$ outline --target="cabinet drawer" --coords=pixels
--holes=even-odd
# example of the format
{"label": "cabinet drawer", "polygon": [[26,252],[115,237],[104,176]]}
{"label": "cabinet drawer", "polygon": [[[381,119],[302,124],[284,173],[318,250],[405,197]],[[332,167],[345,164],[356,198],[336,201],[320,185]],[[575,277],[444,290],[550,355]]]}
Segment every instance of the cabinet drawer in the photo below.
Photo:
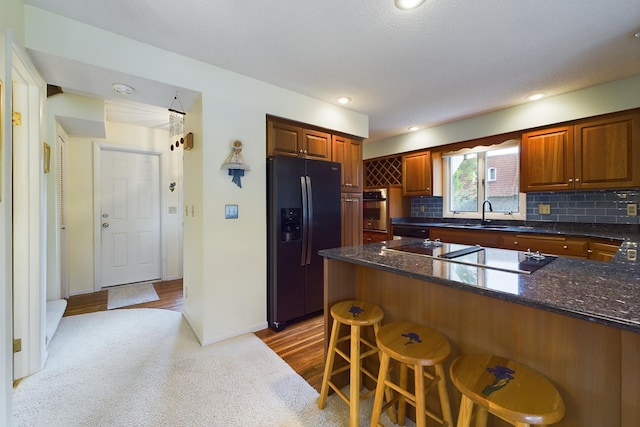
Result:
{"label": "cabinet drawer", "polygon": [[621,244],[621,241],[601,240],[592,240],[589,246],[589,259],[594,260],[609,262],[614,257],[618,250]]}
{"label": "cabinet drawer", "polygon": [[500,246],[505,249],[509,249],[521,251],[526,251],[529,249],[534,252],[539,251],[543,253],[564,256],[587,258],[588,254],[589,241],[585,239],[557,236],[547,236],[545,235],[537,236],[518,234],[503,234],[501,237],[501,242]]}
{"label": "cabinet drawer", "polygon": [[384,241],[388,240],[388,233],[384,232],[367,231],[363,231],[363,244],[375,243]]}
{"label": "cabinet drawer", "polygon": [[470,245],[478,245],[490,247],[499,247],[500,239],[500,233],[492,231],[479,231],[463,229],[433,228],[429,228],[429,238],[432,240],[439,239],[443,242],[450,243],[454,243]]}

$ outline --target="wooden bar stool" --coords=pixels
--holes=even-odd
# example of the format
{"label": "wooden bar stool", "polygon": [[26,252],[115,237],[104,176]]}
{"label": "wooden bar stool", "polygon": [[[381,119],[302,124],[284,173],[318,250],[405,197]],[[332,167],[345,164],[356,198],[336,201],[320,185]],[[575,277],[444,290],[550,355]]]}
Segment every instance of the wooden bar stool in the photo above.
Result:
{"label": "wooden bar stool", "polygon": [[[452,427],[453,423],[446,383],[446,379],[443,364],[449,356],[451,351],[450,345],[446,337],[437,331],[426,326],[410,323],[403,322],[386,324],[380,328],[376,337],[376,341],[381,353],[381,364],[378,379],[370,427],[377,427],[380,414],[385,407],[398,401],[398,412],[397,417],[399,425],[405,425],[406,403],[412,404],[416,409],[416,427],[425,427],[427,415],[441,425]],[[440,402],[441,417],[427,409],[426,402],[427,393],[436,384]],[[391,359],[399,362],[400,370],[397,384],[389,378],[389,370]],[[407,387],[408,368],[412,368],[414,372],[415,393],[411,393]],[[390,388],[396,392],[395,397],[383,407],[382,397],[386,388]],[[433,373],[429,372],[425,367],[433,367]],[[425,385],[425,377],[429,380]]]}
{"label": "wooden bar stool", "polygon": [[564,402],[556,388],[543,376],[526,366],[503,357],[485,354],[461,355],[451,364],[450,371],[451,380],[457,389],[462,393],[462,397],[457,427],[469,427],[475,403],[478,407],[476,418],[476,427],[485,427],[487,422],[487,412],[492,414],[518,427],[535,425],[544,426],[556,423],[563,418],[565,411]]}
{"label": "wooden bar stool", "polygon": [[[374,389],[360,395],[362,383],[362,372],[374,381],[377,377],[362,365],[362,360],[367,357],[380,354],[375,344],[362,337],[361,332],[361,327],[372,326],[376,335],[384,314],[379,306],[362,301],[344,301],[335,304],[330,310],[333,321],[320,395],[317,406],[322,410],[326,405],[329,388],[330,387],[350,406],[350,426],[355,427],[359,426],[359,413],[360,401],[371,396],[375,391]],[[349,398],[348,398],[332,380],[333,375],[350,370]],[[348,364],[333,370],[336,353],[349,363]],[[339,343],[350,340],[350,351],[348,355],[338,347]],[[350,334],[339,337],[341,325],[350,325]],[[361,344],[369,348],[361,352]],[[394,417],[390,412],[390,416]]]}

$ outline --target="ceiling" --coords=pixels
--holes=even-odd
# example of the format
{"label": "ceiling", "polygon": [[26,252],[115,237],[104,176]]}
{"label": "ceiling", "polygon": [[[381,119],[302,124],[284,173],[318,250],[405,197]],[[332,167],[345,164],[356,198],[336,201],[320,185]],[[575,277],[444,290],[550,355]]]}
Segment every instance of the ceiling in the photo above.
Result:
{"label": "ceiling", "polygon": [[[526,96],[539,91],[551,96],[634,75],[640,74],[640,38],[633,37],[640,29],[640,8],[637,0],[430,0],[414,11],[397,10],[392,0],[325,0],[319,1],[269,0],[112,0],[108,1],[64,0],[24,0],[28,4],[161,48],[331,103],[342,95],[354,99],[345,107],[370,116],[370,141],[408,132],[408,126],[428,127],[528,102]],[[186,110],[196,98],[197,92],[165,85],[34,52],[34,62],[47,83],[62,86],[64,90],[98,96],[111,101],[111,114],[123,114],[117,97],[111,91],[111,83],[122,82],[137,88],[132,101],[165,109],[177,91]]]}

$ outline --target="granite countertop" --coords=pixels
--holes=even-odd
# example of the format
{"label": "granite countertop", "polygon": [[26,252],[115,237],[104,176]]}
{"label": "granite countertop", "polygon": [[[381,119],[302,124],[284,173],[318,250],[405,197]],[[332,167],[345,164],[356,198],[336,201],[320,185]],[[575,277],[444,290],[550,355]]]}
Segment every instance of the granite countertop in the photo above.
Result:
{"label": "granite countertop", "polygon": [[[640,333],[640,263],[621,260],[606,262],[560,257],[531,274],[512,273],[483,267],[464,265],[417,255],[384,251],[389,246],[395,245],[396,240],[366,245],[322,250],[319,254],[327,258],[334,259],[440,284],[574,317]],[[403,242],[420,242],[422,239],[402,238]],[[626,240],[622,246],[634,245],[631,240]]]}

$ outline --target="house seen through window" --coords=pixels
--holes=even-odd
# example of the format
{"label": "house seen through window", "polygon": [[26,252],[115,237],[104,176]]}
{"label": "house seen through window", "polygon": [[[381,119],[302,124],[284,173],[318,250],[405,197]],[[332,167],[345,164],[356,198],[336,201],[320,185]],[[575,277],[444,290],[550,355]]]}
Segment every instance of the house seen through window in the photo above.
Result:
{"label": "house seen through window", "polygon": [[481,146],[470,149],[464,149],[443,155],[445,175],[444,202],[444,217],[455,217],[480,218],[482,214],[482,205],[485,200],[490,201],[493,212],[486,212],[486,218],[501,219],[525,219],[526,211],[526,198],[523,193],[519,193],[519,141],[511,140],[498,145],[487,147]]}

